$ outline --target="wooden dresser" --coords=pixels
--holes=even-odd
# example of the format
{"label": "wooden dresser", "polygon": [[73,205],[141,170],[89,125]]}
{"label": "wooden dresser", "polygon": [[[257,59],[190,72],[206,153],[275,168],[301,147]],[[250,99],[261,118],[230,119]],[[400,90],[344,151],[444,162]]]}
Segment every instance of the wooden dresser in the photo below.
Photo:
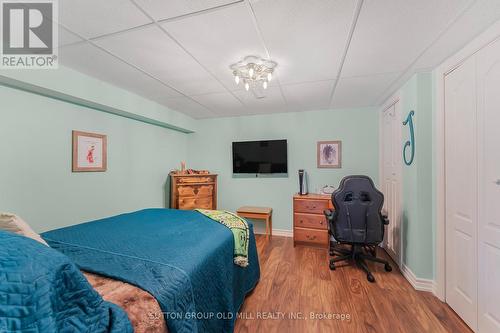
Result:
{"label": "wooden dresser", "polygon": [[170,203],[170,208],[189,210],[197,208],[202,209],[217,209],[217,174],[195,174],[191,175],[185,174],[170,174],[171,180]]}
{"label": "wooden dresser", "polygon": [[294,241],[294,245],[309,245],[323,247],[328,247],[329,243],[328,228],[327,222],[323,212],[326,209],[333,209],[330,195],[311,194],[303,195],[296,194],[293,198],[293,210],[294,230],[293,235]]}

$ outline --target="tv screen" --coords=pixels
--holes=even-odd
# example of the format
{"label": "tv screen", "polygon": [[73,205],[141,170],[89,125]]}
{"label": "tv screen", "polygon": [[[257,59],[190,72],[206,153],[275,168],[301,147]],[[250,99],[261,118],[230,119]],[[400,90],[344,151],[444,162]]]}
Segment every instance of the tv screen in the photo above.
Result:
{"label": "tv screen", "polygon": [[287,173],[287,140],[269,140],[267,141],[255,141],[233,142],[232,146],[233,162],[233,173],[238,174],[280,174]]}

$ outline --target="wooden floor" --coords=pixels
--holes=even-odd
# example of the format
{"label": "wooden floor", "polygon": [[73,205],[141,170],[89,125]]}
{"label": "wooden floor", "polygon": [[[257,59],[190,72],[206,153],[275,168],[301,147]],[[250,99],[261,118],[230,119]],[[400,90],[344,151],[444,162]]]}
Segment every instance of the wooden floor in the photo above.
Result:
{"label": "wooden floor", "polygon": [[[353,265],[339,267],[334,271],[329,271],[327,250],[304,247],[293,247],[293,240],[289,238],[275,236],[269,241],[263,236],[257,234],[257,244],[261,268],[261,279],[254,291],[248,295],[237,319],[235,332],[392,332],[472,332],[448,306],[429,293],[416,291],[412,287],[393,264],[393,271],[389,273],[384,271],[383,265],[368,264],[376,279],[376,283],[369,283],[364,273]],[[379,255],[388,257],[381,249]]]}

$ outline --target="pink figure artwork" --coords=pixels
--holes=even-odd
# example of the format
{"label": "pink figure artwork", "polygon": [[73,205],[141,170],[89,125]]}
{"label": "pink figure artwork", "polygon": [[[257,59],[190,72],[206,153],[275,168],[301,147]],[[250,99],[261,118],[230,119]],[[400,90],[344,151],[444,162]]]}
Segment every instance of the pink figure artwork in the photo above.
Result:
{"label": "pink figure artwork", "polygon": [[88,150],[86,158],[89,163],[92,164],[94,163],[94,154],[95,146],[93,145],[91,145]]}

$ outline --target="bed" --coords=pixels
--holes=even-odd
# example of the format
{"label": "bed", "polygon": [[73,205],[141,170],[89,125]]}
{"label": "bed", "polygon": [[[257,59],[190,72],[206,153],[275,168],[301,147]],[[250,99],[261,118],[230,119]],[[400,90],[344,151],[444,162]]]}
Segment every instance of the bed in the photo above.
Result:
{"label": "bed", "polygon": [[197,212],[166,209],[147,209],[47,232],[41,235],[50,246],[66,256],[84,272],[88,281],[106,300],[126,311],[136,332],[158,332],[167,330],[172,333],[181,332],[232,332],[238,311],[244,300],[246,294],[254,288],[261,276],[252,225],[250,224],[250,238],[248,254],[249,266],[241,267],[233,263],[234,240],[231,231],[222,225]]}

